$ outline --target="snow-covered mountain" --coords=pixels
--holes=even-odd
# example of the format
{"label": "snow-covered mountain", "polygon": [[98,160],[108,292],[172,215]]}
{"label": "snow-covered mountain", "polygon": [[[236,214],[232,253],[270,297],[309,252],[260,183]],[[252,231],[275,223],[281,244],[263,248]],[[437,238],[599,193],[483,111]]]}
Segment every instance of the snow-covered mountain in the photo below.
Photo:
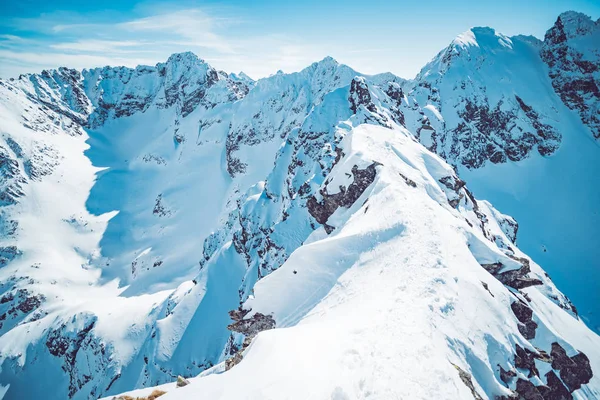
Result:
{"label": "snow-covered mountain", "polygon": [[489,28],[474,28],[460,35],[422,70],[409,92],[408,101],[416,113],[405,112],[408,127],[427,148],[441,156],[457,169],[459,175],[479,197],[491,200],[497,208],[515,217],[520,224],[519,245],[548,271],[581,309],[583,317],[600,333],[600,292],[596,274],[600,252],[597,238],[600,233],[599,192],[600,148],[597,140],[598,92],[600,65],[600,24],[581,14],[568,12],[561,15],[542,41],[532,37],[507,37]]}
{"label": "snow-covered mountain", "polygon": [[[168,392],[161,398],[336,398],[496,398],[559,399],[600,397],[600,337],[585,325],[571,301],[557,289],[541,267],[558,259],[551,270],[569,270],[562,260],[582,259],[581,279],[590,293],[582,295],[589,313],[599,292],[592,270],[597,255],[600,149],[597,140],[597,90],[600,44],[596,39],[600,24],[579,13],[564,13],[542,41],[529,37],[506,37],[489,28],[474,28],[459,36],[410,82],[388,73],[368,77],[328,57],[294,74],[279,73],[255,82],[246,75],[219,72],[191,53],[175,54],[155,67],[108,67],[79,71],[64,68],[0,81],[0,224],[3,234],[0,239],[0,384],[5,398],[94,399],[140,388],[145,397],[159,384]],[[540,240],[549,256],[528,257],[516,244],[535,249]],[[519,210],[516,221],[477,197],[492,199],[502,212]],[[168,382],[201,375],[182,389]]]}

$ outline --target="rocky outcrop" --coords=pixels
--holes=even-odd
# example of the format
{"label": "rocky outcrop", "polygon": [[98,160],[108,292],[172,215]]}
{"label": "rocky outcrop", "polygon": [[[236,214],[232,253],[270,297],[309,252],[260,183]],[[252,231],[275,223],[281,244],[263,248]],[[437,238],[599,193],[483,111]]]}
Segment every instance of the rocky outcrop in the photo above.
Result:
{"label": "rocky outcrop", "polygon": [[[463,121],[452,132],[453,141],[457,140],[453,146],[456,152],[460,148],[461,164],[471,169],[482,167],[487,160],[493,163],[503,163],[507,161],[519,161],[527,157],[534,148],[542,155],[549,155],[558,149],[560,142],[560,135],[551,125],[541,122],[538,113],[523,102],[520,97],[516,96],[517,109],[514,104],[508,111],[501,100],[493,109],[485,98],[482,105],[469,99],[465,99],[465,107],[458,114]],[[520,110],[526,115],[532,126],[532,131],[516,130],[516,121]],[[470,146],[469,143],[476,143],[476,146]]]}
{"label": "rocky outcrop", "polygon": [[547,31],[541,53],[541,57],[548,65],[553,87],[566,106],[578,113],[583,123],[589,127],[594,137],[600,140],[600,56],[598,51],[600,40],[600,19],[594,22],[589,16],[574,12],[567,12],[560,15],[551,29]]}
{"label": "rocky outcrop", "polygon": [[[262,314],[257,312],[247,319],[240,319],[229,325],[227,328],[231,331],[242,334],[247,337],[252,338],[262,331],[272,329],[275,327],[275,321],[272,316]],[[231,318],[236,318],[238,314],[230,313]]]}
{"label": "rocky outcrop", "polygon": [[6,265],[17,257],[21,255],[22,255],[22,253],[16,246],[12,245],[10,246],[0,247],[0,268],[4,267]]}
{"label": "rocky outcrop", "polygon": [[[561,141],[561,129],[557,123],[559,99],[541,102],[527,91],[521,89],[516,77],[509,72],[517,65],[523,66],[522,59],[529,59],[524,76],[545,74],[544,62],[530,63],[531,54],[538,53],[542,42],[534,38],[521,36],[507,37],[490,28],[477,27],[461,34],[445,49],[423,68],[406,93],[406,102],[402,106],[408,128],[415,133],[422,144],[445,159],[452,165],[475,169],[483,167],[487,162],[495,164],[522,160],[536,153],[545,156],[551,155],[559,148]],[[551,88],[551,82],[540,82],[540,92]],[[506,89],[497,82],[511,82],[510,90]],[[529,86],[531,82],[522,82]]]}
{"label": "rocky outcrop", "polygon": [[[544,400],[565,400],[574,398],[572,393],[581,388],[582,384],[588,383],[593,375],[586,354],[580,353],[573,357],[568,357],[562,346],[553,342],[550,356],[542,351],[534,352],[516,345],[515,367],[529,371],[528,379],[536,377],[534,381],[522,378],[517,379],[514,390],[514,397],[509,398]],[[537,379],[541,379],[535,361],[545,363],[550,363],[552,369],[545,374],[546,385],[539,385],[533,384]],[[516,373],[504,371],[501,367],[501,378],[505,383],[510,384]],[[560,375],[560,380],[557,375],[557,371]]]}
{"label": "rocky outcrop", "polygon": [[[519,345],[515,345],[514,367],[520,371],[518,379],[514,382],[517,372],[499,367],[499,374],[502,381],[513,389],[514,396],[501,398],[506,400],[514,399],[551,400],[561,399],[565,400],[573,398],[572,393],[581,388],[584,384],[589,383],[593,375],[588,358],[584,353],[580,352],[570,358],[563,347],[555,341],[551,346],[550,354],[540,349],[530,350]],[[531,319],[533,312],[528,306],[521,301],[516,301],[510,305],[519,322],[519,330],[527,340],[534,339],[537,324]],[[540,362],[552,368],[544,376],[547,383],[540,385],[539,382],[542,378],[538,369]],[[520,375],[524,371],[528,371],[527,375]]]}
{"label": "rocky outcrop", "polygon": [[535,331],[538,326],[536,322],[532,320],[533,311],[527,305],[520,301],[516,301],[511,304],[511,308],[513,312],[517,318],[519,322],[518,327],[519,331],[526,339],[530,340],[535,337]]}
{"label": "rocky outcrop", "polygon": [[271,315],[264,315],[257,312],[247,319],[243,317],[250,311],[241,309],[229,311],[229,314],[234,322],[227,327],[227,329],[238,334],[244,335],[244,339],[241,348],[236,351],[234,355],[226,360],[225,363],[226,370],[229,370],[242,361],[244,352],[250,345],[253,338],[262,331],[276,328],[275,327],[275,321]]}
{"label": "rocky outcrop", "polygon": [[[102,376],[109,373],[108,368],[110,361],[110,353],[103,342],[93,332],[96,321],[96,317],[81,315],[74,318],[71,323],[64,323],[47,334],[45,344],[49,353],[60,360],[62,369],[69,376],[69,387],[68,395],[71,399],[79,390],[92,381],[101,381]],[[99,396],[105,388],[99,387],[98,383],[93,383],[91,390],[92,396],[97,392]],[[81,363],[82,359],[88,360],[85,369]]]}
{"label": "rocky outcrop", "polygon": [[13,158],[8,151],[8,150],[0,146],[0,206],[10,205],[15,204],[18,200],[18,198],[24,195],[23,189],[23,185],[27,183],[21,174],[18,161]]}
{"label": "rocky outcrop", "polygon": [[555,342],[556,343],[552,343],[552,349],[550,355],[552,359],[552,368],[560,372],[560,377],[571,393],[572,392],[582,387],[581,385],[588,383],[593,375],[588,357],[583,353],[579,353],[572,357],[568,356],[565,350],[560,344]]}
{"label": "rocky outcrop", "polygon": [[335,228],[327,224],[329,218],[339,207],[350,208],[355,202],[375,179],[376,175],[376,168],[379,163],[375,162],[361,171],[355,164],[352,168],[352,173],[353,181],[348,187],[340,186],[338,192],[333,194],[328,194],[327,185],[320,191],[321,201],[317,200],[314,196],[308,199],[307,204],[308,210],[318,223],[323,225],[327,232],[331,233]]}
{"label": "rocky outcrop", "polygon": [[352,81],[350,85],[350,90],[348,99],[350,104],[350,108],[355,115],[361,105],[368,110],[372,112],[377,112],[376,107],[372,101],[370,92],[368,87],[364,78],[360,77],[355,77]]}
{"label": "rocky outcrop", "polygon": [[483,399],[477,392],[473,384],[471,375],[456,365],[452,364],[456,369],[458,372],[460,378],[467,387],[471,392],[472,395],[475,400],[483,400]]}
{"label": "rocky outcrop", "polygon": [[525,258],[519,258],[515,260],[521,263],[521,267],[515,269],[505,270],[505,265],[500,262],[489,264],[482,264],[483,267],[505,285],[517,289],[521,289],[532,286],[539,285],[543,285],[542,281],[536,278],[531,278],[527,276],[529,274],[530,270],[529,260]]}

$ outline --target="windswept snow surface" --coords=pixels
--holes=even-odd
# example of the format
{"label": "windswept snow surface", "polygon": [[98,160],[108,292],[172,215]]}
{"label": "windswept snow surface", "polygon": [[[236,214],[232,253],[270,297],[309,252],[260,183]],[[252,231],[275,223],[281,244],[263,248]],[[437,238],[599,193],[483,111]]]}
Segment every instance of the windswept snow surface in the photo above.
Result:
{"label": "windswept snow surface", "polygon": [[[262,332],[253,341],[240,364],[226,372],[216,368],[195,379],[186,387],[163,386],[165,400],[196,398],[225,399],[443,399],[474,398],[470,390],[460,378],[455,365],[471,375],[475,391],[484,399],[511,394],[499,378],[499,366],[509,369],[516,344],[544,349],[557,340],[587,354],[594,370],[600,367],[600,338],[546,296],[557,291],[534,263],[533,274],[544,281],[544,285],[521,290],[530,298],[538,333],[528,345],[517,328],[510,306],[517,292],[503,285],[485,270],[479,263],[506,259],[506,253],[526,257],[516,249],[503,251],[483,235],[481,226],[468,222],[469,211],[466,202],[455,209],[450,206],[438,179],[454,174],[449,166],[415,142],[406,130],[361,125],[348,134],[342,143],[346,155],[331,172],[330,178],[335,179],[357,163],[379,162],[376,180],[350,209],[339,209],[332,217],[338,228],[328,236],[321,227],[277,270],[256,284],[254,294],[244,305],[252,313],[272,314],[277,322],[277,329]],[[600,376],[596,376],[575,395],[579,398],[594,398],[600,395]],[[484,229],[510,244],[490,212]],[[416,187],[406,184],[400,174],[412,179]],[[489,205],[480,203],[489,213]]]}

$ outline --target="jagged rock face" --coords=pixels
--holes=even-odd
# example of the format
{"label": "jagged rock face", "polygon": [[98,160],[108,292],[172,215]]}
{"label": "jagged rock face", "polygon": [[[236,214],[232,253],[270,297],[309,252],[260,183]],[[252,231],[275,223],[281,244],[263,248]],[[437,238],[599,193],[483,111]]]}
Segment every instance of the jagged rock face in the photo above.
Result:
{"label": "jagged rock face", "polygon": [[600,139],[600,56],[597,50],[600,42],[600,19],[594,22],[589,16],[574,12],[568,12],[560,15],[552,28],[547,31],[541,51],[541,57],[548,65],[553,86],[565,104],[571,109],[577,111],[581,119],[590,129],[595,138]]}
{"label": "jagged rock face", "polygon": [[[541,379],[540,374],[536,365],[536,361],[541,365],[551,364],[552,369],[545,374],[546,385],[536,385],[530,379],[518,378],[516,382],[513,397],[502,397],[506,399],[511,398],[544,400],[573,399],[572,393],[581,388],[581,385],[589,382],[593,375],[589,365],[589,360],[585,354],[579,353],[572,357],[567,356],[565,350],[556,341],[552,346],[551,355],[539,350],[533,351],[516,346],[515,367],[529,371],[528,378]],[[503,381],[509,385],[516,375],[514,371],[502,371]],[[561,375],[558,379],[557,371]]]}
{"label": "jagged rock face", "polygon": [[318,223],[323,225],[329,234],[335,228],[327,224],[329,217],[340,207],[348,208],[353,205],[375,179],[377,162],[376,162],[361,170],[355,165],[352,167],[351,174],[353,180],[347,188],[344,186],[339,186],[337,193],[331,194],[327,193],[327,180],[325,186],[320,192],[321,202],[315,197],[311,197],[307,203],[308,210]]}
{"label": "jagged rock face", "polygon": [[535,331],[537,327],[537,323],[532,320],[533,311],[525,304],[519,301],[514,301],[516,302],[511,303],[511,308],[516,316],[520,323],[518,326],[520,332],[525,338],[529,340],[535,338]]}
{"label": "jagged rock face", "polygon": [[220,103],[231,102],[243,97],[248,90],[244,83],[232,80],[225,76],[219,76],[218,72],[192,53],[182,53],[171,56],[167,62],[158,64],[154,67],[141,66],[135,69],[106,67],[83,72],[88,93],[95,110],[89,119],[92,127],[101,125],[106,119],[125,117],[144,111],[154,104],[161,109],[176,106],[182,118],[188,115],[199,106],[211,108]]}
{"label": "jagged rock face", "polygon": [[[24,94],[21,128],[26,136],[10,135],[6,140],[7,189],[16,178],[23,185],[57,184],[75,172],[65,172],[63,165],[73,163],[78,151],[63,152],[63,139],[81,146],[88,140],[93,164],[106,169],[92,189],[102,191],[102,180],[114,173],[118,181],[129,172],[153,189],[148,201],[125,204],[133,193],[143,189],[125,185],[119,191],[120,195],[98,205],[88,204],[99,215],[119,208],[127,226],[145,226],[144,233],[133,232],[123,243],[133,248],[116,254],[78,243],[60,251],[74,253],[76,268],[92,273],[81,284],[95,289],[99,282],[95,270],[129,283],[138,294],[148,290],[159,299],[135,313],[136,329],[115,328],[114,334],[102,330],[104,316],[89,327],[89,334],[79,345],[65,319],[50,311],[57,304],[79,304],[85,297],[69,298],[69,293],[53,292],[60,283],[44,274],[46,259],[36,262],[34,278],[24,274],[29,265],[20,265],[19,275],[5,287],[3,332],[18,331],[33,323],[47,328],[37,341],[50,343],[50,347],[29,348],[27,356],[34,367],[58,358],[70,382],[64,382],[64,392],[57,391],[57,396],[76,398],[95,397],[125,389],[134,382],[145,387],[170,380],[173,375],[191,376],[220,361],[221,354],[235,354],[244,344],[243,334],[235,333],[228,340],[227,323],[205,325],[201,317],[213,311],[206,309],[193,316],[189,303],[202,302],[204,286],[215,280],[214,271],[225,255],[233,259],[228,269],[240,268],[227,281],[227,289],[211,295],[228,298],[222,305],[228,308],[248,298],[256,281],[277,269],[318,226],[306,205],[323,184],[330,171],[344,155],[339,143],[352,126],[366,123],[388,125],[395,119],[387,105],[398,103],[383,90],[403,82],[390,74],[359,79],[361,92],[369,101],[349,102],[354,95],[350,85],[357,73],[329,58],[293,75],[280,74],[255,84],[247,78],[217,72],[193,55],[182,53],[155,67],[93,69],[79,73],[69,70],[27,76],[2,84],[2,95],[17,97]],[[214,213],[219,214],[205,236],[190,237],[194,245],[179,240],[161,251],[159,243],[167,242],[163,234],[190,216],[181,211],[182,198],[172,195],[181,185],[176,178],[187,175],[206,159],[221,152],[226,154],[227,175],[216,174],[221,160],[215,160],[217,169],[202,171],[219,177],[214,186],[230,185]],[[59,210],[57,221],[69,231],[103,240],[104,225],[84,210]],[[181,326],[200,324],[208,337],[207,345],[170,327],[171,321]],[[86,304],[71,316],[81,321],[113,306]],[[16,355],[4,355],[4,375],[19,374],[20,368]],[[17,238],[19,222],[11,219],[11,208],[3,221],[3,230]],[[8,242],[6,264],[15,265],[22,258],[20,248],[13,252]],[[169,294],[149,289],[167,275]],[[133,355],[118,345],[124,336],[137,344]],[[55,356],[56,343],[72,343],[71,350]],[[202,203],[215,194],[210,186],[199,191]],[[53,140],[30,141],[26,135],[44,133]],[[349,208],[357,194],[351,185],[344,203]],[[184,183],[184,187],[204,186],[205,178]],[[247,157],[254,152],[272,160],[274,164]],[[23,291],[23,287],[34,283],[40,287],[40,293]],[[122,153],[122,159],[101,152],[111,148]],[[161,121],[144,124],[157,115],[167,116]],[[137,131],[128,129],[129,121],[136,121]],[[141,216],[127,220],[139,207]],[[170,359],[162,349],[173,346]],[[12,196],[11,206],[17,205],[20,197]],[[191,212],[198,209],[198,203],[190,203]],[[134,152],[124,152],[135,141]],[[203,242],[202,255],[194,250]],[[184,261],[172,260],[176,252]],[[120,134],[121,123],[129,133]],[[353,165],[344,165],[350,175]],[[107,343],[101,352],[97,343]],[[229,242],[233,252],[224,251]],[[30,248],[21,252],[28,257]]]}
{"label": "jagged rock face", "polygon": [[247,158],[239,155],[243,150],[267,143],[279,143],[289,135],[292,130],[302,125],[304,119],[313,107],[321,104],[326,94],[348,85],[352,79],[357,73],[347,66],[339,64],[331,58],[327,58],[322,61],[314,64],[300,72],[287,75],[280,73],[267,79],[258,81],[254,89],[249,94],[244,101],[237,105],[230,127],[226,145],[227,169],[232,177],[246,172],[248,164]]}
{"label": "jagged rock face", "polygon": [[[63,323],[60,327],[49,332],[47,336],[45,344],[50,354],[60,360],[62,370],[69,377],[68,395],[70,399],[87,384],[94,380],[101,381],[100,376],[108,372],[107,367],[110,363],[110,356],[104,344],[92,331],[97,320],[93,317],[87,318],[74,324]],[[101,393],[96,393],[96,388],[91,391],[90,396],[97,396]],[[82,362],[87,362],[85,366]]]}
{"label": "jagged rock face", "polygon": [[545,74],[542,63],[523,65],[522,59],[539,52],[541,44],[537,39],[522,37],[506,37],[489,28],[474,28],[461,35],[421,71],[408,95],[408,103],[403,106],[404,114],[412,113],[406,125],[416,132],[419,139],[428,149],[438,154],[454,165],[474,169],[482,167],[488,162],[496,164],[526,159],[534,151],[543,156],[554,154],[561,142],[561,135],[555,121],[557,112],[552,100],[541,103],[527,91],[519,91],[519,85],[511,86],[511,90],[497,84],[511,79],[513,68],[525,68],[524,75]]}
{"label": "jagged rock face", "polygon": [[275,329],[275,321],[272,316],[266,315],[259,313],[254,313],[250,318],[238,320],[228,326],[228,330],[242,334],[251,339],[255,336],[260,332],[271,329]]}
{"label": "jagged rock face", "polygon": [[[370,93],[364,78],[357,77],[352,80],[350,91],[349,99],[350,103],[350,108],[355,115],[359,106],[363,106],[372,112],[376,112],[375,106],[372,101]],[[396,93],[392,92],[393,96]]]}
{"label": "jagged rock face", "polygon": [[5,148],[0,147],[0,204],[5,205],[15,204],[18,198],[24,194],[22,188],[26,181],[21,175],[18,163]]}
{"label": "jagged rock face", "polygon": [[[283,264],[256,283],[251,296],[241,296],[242,305],[230,313],[232,334],[223,365],[192,381],[185,395],[224,396],[230,398],[252,392],[276,399],[276,393],[290,393],[302,399],[308,391],[320,398],[332,393],[349,393],[354,383],[344,384],[347,376],[363,376],[372,396],[406,393],[406,385],[417,379],[415,398],[524,398],[549,399],[593,396],[595,392],[594,355],[598,352],[584,340],[579,341],[563,326],[564,336],[555,329],[559,314],[576,326],[583,326],[572,311],[559,309],[569,303],[538,266],[514,245],[508,217],[496,212],[487,202],[476,200],[451,167],[416,144],[409,134],[396,125],[392,131],[382,126],[361,124],[334,142],[337,150],[328,154],[333,160],[320,185],[314,183],[278,186],[276,182],[292,183],[313,161],[300,155],[310,147],[295,147],[297,136],[290,137],[277,156],[276,169],[266,182],[251,190],[237,210],[245,216],[235,252],[247,254],[250,261],[259,256],[251,253],[256,236],[270,237],[274,242],[292,233],[285,224],[299,219],[335,226],[333,232],[315,225],[304,243],[287,256]],[[314,207],[325,207],[327,197],[342,193],[329,216],[293,208],[294,199],[303,196],[295,188],[309,195],[298,202],[316,202]],[[398,374],[397,363],[379,362],[381,355],[411,359],[412,354],[420,354],[419,363],[428,363],[422,376],[413,362]],[[341,206],[345,190],[333,191],[341,186],[348,188],[356,182],[369,182],[349,207]],[[329,378],[308,388],[294,387],[291,381],[324,374]],[[427,241],[433,236],[457,238],[450,246],[436,246]],[[369,381],[374,363],[382,369],[376,381]],[[285,209],[285,221],[276,219],[281,215],[265,212]],[[438,391],[448,378],[452,391]],[[431,367],[445,378],[432,380]],[[308,372],[297,367],[307,362],[312,366]],[[279,366],[293,366],[283,374],[279,374]],[[243,386],[243,392],[231,388],[233,382]],[[223,372],[217,380],[205,375]],[[263,233],[255,234],[255,226],[262,226]],[[431,271],[431,275],[421,280],[424,271]],[[291,199],[284,196],[288,189],[292,191]],[[409,336],[411,340],[401,341],[397,338]],[[352,367],[347,374],[344,369],[349,363]],[[468,257],[459,257],[459,248]],[[377,385],[382,376],[387,381]]]}

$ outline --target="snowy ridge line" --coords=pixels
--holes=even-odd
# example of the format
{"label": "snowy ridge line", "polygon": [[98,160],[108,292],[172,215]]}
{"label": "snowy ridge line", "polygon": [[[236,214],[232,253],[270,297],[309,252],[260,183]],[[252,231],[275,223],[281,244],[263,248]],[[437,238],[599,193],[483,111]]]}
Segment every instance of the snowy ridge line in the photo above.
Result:
{"label": "snowy ridge line", "polygon": [[[598,377],[591,372],[598,366],[598,337],[579,320],[568,299],[559,292],[540,267],[519,251],[502,227],[507,225],[505,218],[487,203],[474,200],[449,165],[414,142],[409,131],[361,124],[346,134],[340,145],[345,154],[332,169],[323,185],[330,186],[358,165],[371,165],[377,159],[376,176],[352,205],[338,208],[279,268],[255,284],[253,295],[232,316],[236,332],[244,332],[249,338],[232,358],[197,377],[182,389],[169,385],[160,386],[166,400],[202,396],[218,399],[273,399],[293,393],[293,398],[352,398],[401,396],[408,394],[413,398],[515,398],[533,396],[552,398],[579,396],[590,399],[598,395]],[[489,263],[501,264],[509,271],[519,271],[515,280],[505,281],[487,271]],[[145,389],[125,394],[142,396],[154,389]],[[415,368],[413,361],[417,355],[425,365]],[[431,374],[423,371],[434,371],[441,379],[431,379]],[[388,357],[400,361],[388,365]]]}

